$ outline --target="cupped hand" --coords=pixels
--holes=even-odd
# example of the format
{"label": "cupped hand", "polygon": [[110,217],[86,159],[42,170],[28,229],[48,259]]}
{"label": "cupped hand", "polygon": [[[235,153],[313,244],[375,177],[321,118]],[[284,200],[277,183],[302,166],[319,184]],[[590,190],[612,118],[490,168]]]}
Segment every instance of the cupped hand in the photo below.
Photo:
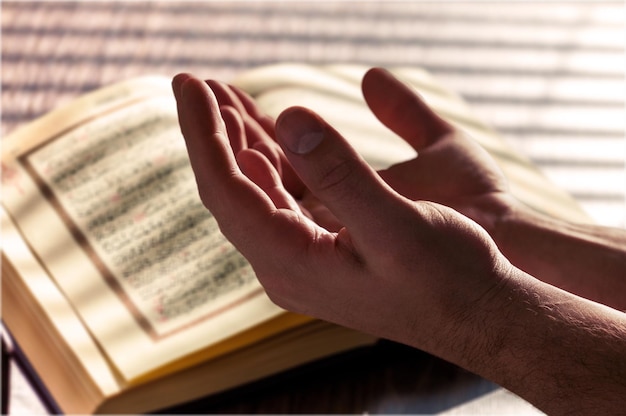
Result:
{"label": "cupped hand", "polygon": [[[418,347],[459,363],[464,338],[475,339],[477,325],[469,324],[479,310],[491,309],[493,299],[509,279],[512,268],[483,229],[456,211],[432,202],[415,202],[399,194],[380,178],[337,131],[309,110],[297,107],[286,110],[276,121],[276,138],[287,160],[303,183],[344,226],[337,232],[329,231],[302,214],[273,165],[263,153],[253,148],[241,148],[235,157],[231,143],[242,143],[245,128],[238,111],[220,111],[215,96],[204,82],[188,75],[178,75],[172,84],[178,103],[179,118],[202,201],[213,214],[225,235],[250,262],[271,299],[282,307]],[[482,334],[486,339],[496,335],[492,332]]]}
{"label": "cupped hand", "polygon": [[[303,213],[325,229],[338,232],[342,225],[332,213],[304,184],[292,167],[278,143],[275,134],[275,120],[263,112],[252,98],[236,87],[214,80],[206,80],[207,83],[215,95],[218,102],[225,121],[227,131],[241,130],[241,134],[228,134],[235,156],[243,149],[255,149],[264,155],[276,170],[285,188],[294,198]],[[237,112],[239,117],[230,116],[233,112]],[[237,126],[242,122],[242,127]]]}
{"label": "cupped hand", "polygon": [[[368,71],[363,78],[362,89],[367,104],[379,120],[402,138],[417,151],[418,156],[413,159],[394,165],[377,173],[396,191],[411,200],[424,200],[436,202],[452,208],[474,220],[489,231],[493,230],[494,224],[514,206],[514,201],[508,190],[507,181],[494,161],[486,151],[464,133],[442,119],[423,101],[415,91],[384,69],[375,68]],[[241,116],[245,129],[239,144],[233,144],[235,153],[246,147],[257,149],[270,160],[278,172],[286,188],[304,208],[304,212],[325,228],[336,231],[343,226],[335,217],[308,189],[293,170],[276,140],[274,120],[263,112],[250,97],[236,88],[214,81],[208,81],[222,108],[235,109]]]}
{"label": "cupped hand", "polygon": [[394,165],[378,173],[395,190],[410,199],[432,201],[451,207],[476,221],[488,230],[492,228],[494,222],[509,209],[513,201],[508,191],[507,181],[495,162],[485,150],[461,131],[442,119],[409,87],[385,70],[376,68],[367,72],[363,79],[362,90],[366,101],[373,113],[381,122],[412,146],[418,154],[414,159]]}

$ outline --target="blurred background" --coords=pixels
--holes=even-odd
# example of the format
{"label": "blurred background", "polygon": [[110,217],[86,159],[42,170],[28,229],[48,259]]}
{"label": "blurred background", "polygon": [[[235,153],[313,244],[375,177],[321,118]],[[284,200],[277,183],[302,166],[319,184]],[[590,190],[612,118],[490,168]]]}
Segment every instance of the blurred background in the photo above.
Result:
{"label": "blurred background", "polygon": [[123,79],[146,74],[172,75],[183,71],[227,81],[244,71],[262,65],[281,62],[299,62],[315,64],[350,63],[390,67],[421,67],[431,72],[441,83],[463,96],[475,114],[501,133],[514,147],[534,161],[551,180],[569,192],[598,224],[625,227],[626,149],[624,134],[625,106],[625,9],[623,1],[491,1],[487,2],[465,1],[235,1],[155,2],[121,1],[41,2],[1,1],[2,37],[2,136],[80,94]]}
{"label": "blurred background", "polygon": [[462,95],[477,115],[491,125],[523,153],[530,157],[552,180],[565,189],[601,224],[624,226],[625,215],[624,70],[625,15],[623,2],[588,1],[561,2],[477,1],[309,1],[147,2],[125,1],[101,2],[2,2],[2,135],[88,90],[129,77],[151,73],[173,75],[181,70],[227,81],[246,69],[277,62],[354,63],[391,67],[412,65],[429,70],[445,85]]}

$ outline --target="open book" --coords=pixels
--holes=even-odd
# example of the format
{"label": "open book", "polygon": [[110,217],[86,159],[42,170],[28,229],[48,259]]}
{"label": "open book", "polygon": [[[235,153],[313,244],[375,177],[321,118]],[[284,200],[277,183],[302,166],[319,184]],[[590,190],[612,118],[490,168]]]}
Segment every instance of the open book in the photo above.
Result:
{"label": "open book", "polygon": [[[215,393],[335,353],[374,342],[371,336],[281,310],[269,301],[248,263],[222,236],[213,217],[200,203],[178,124],[169,78],[145,77],[110,86],[82,97],[16,131],[2,141],[2,318],[62,411],[69,413],[147,412]],[[289,105],[305,105],[319,112],[347,136],[370,163],[378,169],[414,156],[413,150],[375,121],[360,97],[359,81],[366,68],[353,66],[316,67],[286,64],[260,68],[245,73],[232,82],[252,94],[269,114],[274,116]],[[526,160],[516,154],[496,135],[472,116],[462,102],[419,69],[399,69],[394,72],[414,86],[445,117],[467,130],[498,160],[510,180],[513,193],[536,209],[574,221],[587,219],[568,196],[551,186]]]}

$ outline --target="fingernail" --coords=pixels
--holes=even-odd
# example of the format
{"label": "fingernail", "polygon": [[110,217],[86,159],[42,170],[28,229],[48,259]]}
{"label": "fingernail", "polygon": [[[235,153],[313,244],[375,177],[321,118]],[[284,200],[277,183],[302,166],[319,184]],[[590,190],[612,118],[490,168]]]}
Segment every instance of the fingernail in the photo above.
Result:
{"label": "fingernail", "polygon": [[177,75],[172,79],[172,88],[176,99],[178,100],[183,97],[182,96],[182,86],[186,80],[190,78],[190,75],[185,73],[181,73]]}
{"label": "fingernail", "polygon": [[324,137],[324,128],[319,119],[307,110],[300,108],[294,108],[284,111],[276,122],[276,133],[279,138],[290,151],[297,154],[306,154],[312,152],[322,141]]}

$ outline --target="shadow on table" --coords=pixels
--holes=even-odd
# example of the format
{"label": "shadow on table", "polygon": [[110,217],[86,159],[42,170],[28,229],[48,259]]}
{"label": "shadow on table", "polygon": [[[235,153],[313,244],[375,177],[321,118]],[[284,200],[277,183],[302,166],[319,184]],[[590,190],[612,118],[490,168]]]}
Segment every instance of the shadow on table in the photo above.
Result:
{"label": "shadow on table", "polygon": [[362,348],[309,364],[278,375],[255,382],[224,393],[163,410],[159,413],[242,413],[246,414],[261,413],[267,414],[296,413],[318,414],[323,413],[402,413],[421,414],[438,413],[497,389],[495,384],[421,351],[399,344],[387,341],[379,341],[375,346]]}

